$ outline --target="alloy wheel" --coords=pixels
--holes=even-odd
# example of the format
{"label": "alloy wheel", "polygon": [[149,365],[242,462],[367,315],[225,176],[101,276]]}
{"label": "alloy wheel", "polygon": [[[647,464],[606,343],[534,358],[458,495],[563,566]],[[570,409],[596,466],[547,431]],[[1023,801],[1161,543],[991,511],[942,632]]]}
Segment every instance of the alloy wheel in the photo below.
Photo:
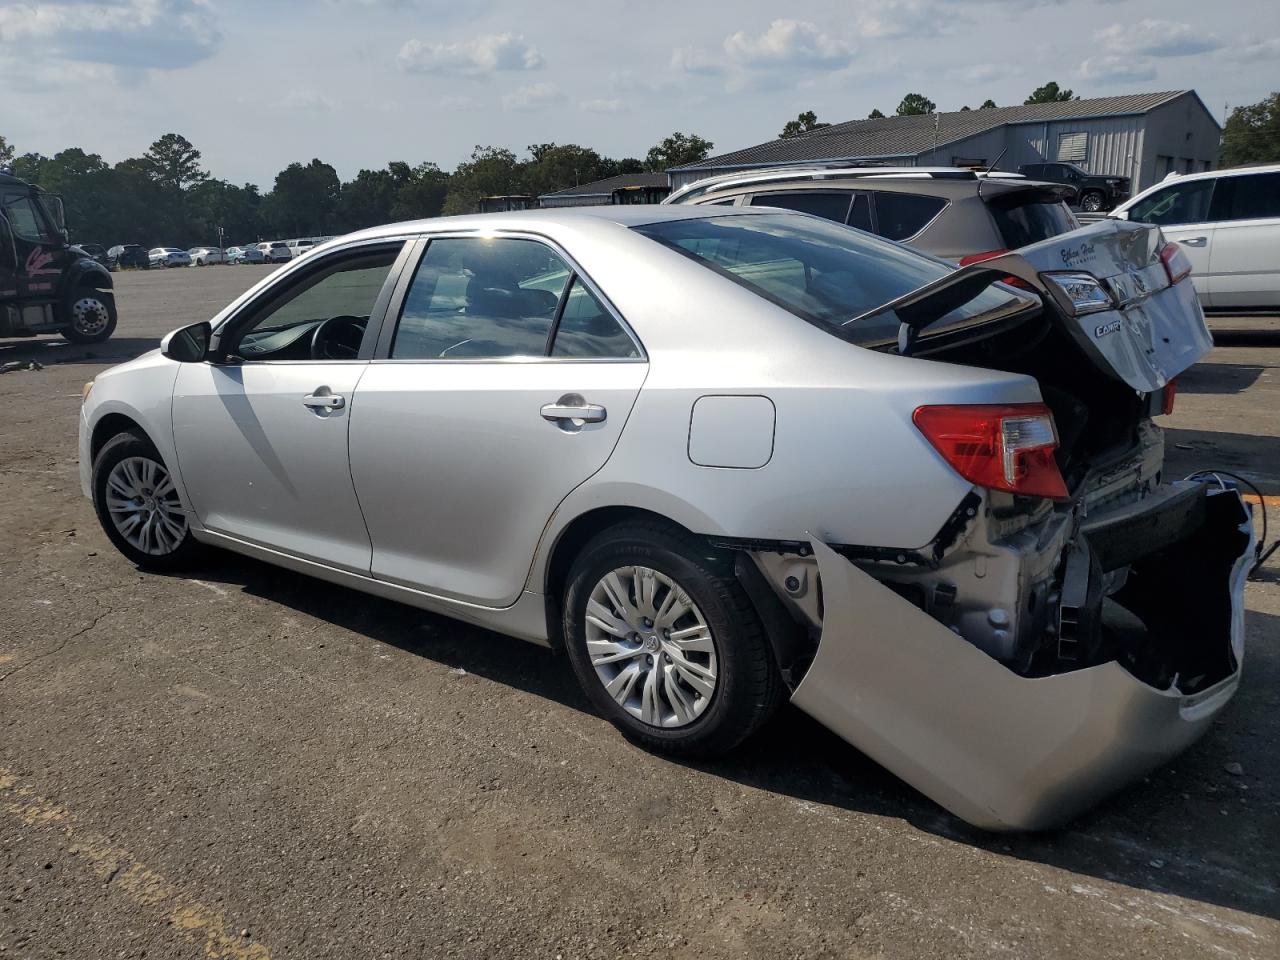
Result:
{"label": "alloy wheel", "polygon": [[645,724],[666,728],[682,727],[695,721],[710,704],[717,685],[716,643],[702,613],[680,585],[659,571],[643,566],[624,566],[604,574],[591,591],[586,606],[586,645],[590,662],[606,691],[623,709]]}
{"label": "alloy wheel", "polygon": [[96,298],[86,297],[75,302],[71,307],[72,321],[72,326],[75,332],[86,337],[93,337],[102,333],[110,323],[110,314],[105,303]]}
{"label": "alloy wheel", "polygon": [[172,553],[182,544],[187,532],[187,520],[181,506],[173,480],[162,464],[149,458],[135,456],[122,459],[110,471],[106,485],[106,505],[108,513],[117,531],[131,546],[149,555],[162,556]]}

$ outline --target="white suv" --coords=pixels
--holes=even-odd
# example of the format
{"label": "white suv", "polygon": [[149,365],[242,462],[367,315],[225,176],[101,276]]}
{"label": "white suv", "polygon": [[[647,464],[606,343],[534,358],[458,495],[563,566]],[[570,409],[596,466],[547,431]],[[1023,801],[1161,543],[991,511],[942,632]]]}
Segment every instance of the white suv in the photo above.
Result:
{"label": "white suv", "polygon": [[1212,171],[1168,178],[1118,207],[1109,216],[1159,225],[1167,238],[1178,243],[1192,264],[1192,276],[1203,307],[1213,310],[1257,310],[1280,309],[1280,163]]}

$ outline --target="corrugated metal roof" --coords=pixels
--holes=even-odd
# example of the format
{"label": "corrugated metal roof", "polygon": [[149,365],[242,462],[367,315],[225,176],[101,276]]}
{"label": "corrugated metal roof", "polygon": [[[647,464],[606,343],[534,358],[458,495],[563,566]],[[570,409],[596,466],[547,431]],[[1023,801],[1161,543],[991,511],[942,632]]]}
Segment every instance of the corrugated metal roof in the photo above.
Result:
{"label": "corrugated metal roof", "polygon": [[827,126],[793,138],[779,139],[670,170],[674,171],[746,165],[915,156],[941,146],[1009,124],[1140,114],[1192,91],[1181,90],[911,116],[858,120]]}
{"label": "corrugated metal roof", "polygon": [[635,187],[651,187],[660,188],[669,186],[668,176],[664,173],[654,173],[624,174],[542,195],[544,197],[565,197],[579,195],[609,194],[617,189]]}

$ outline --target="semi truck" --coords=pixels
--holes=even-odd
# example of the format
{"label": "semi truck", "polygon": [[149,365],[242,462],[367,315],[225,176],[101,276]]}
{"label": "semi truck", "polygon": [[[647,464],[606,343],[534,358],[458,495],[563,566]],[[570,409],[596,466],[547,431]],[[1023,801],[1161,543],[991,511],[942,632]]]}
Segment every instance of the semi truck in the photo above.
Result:
{"label": "semi truck", "polygon": [[91,344],[108,340],[118,323],[110,271],[69,242],[62,199],[13,176],[0,172],[0,338],[31,337],[44,333],[58,333],[74,344]]}

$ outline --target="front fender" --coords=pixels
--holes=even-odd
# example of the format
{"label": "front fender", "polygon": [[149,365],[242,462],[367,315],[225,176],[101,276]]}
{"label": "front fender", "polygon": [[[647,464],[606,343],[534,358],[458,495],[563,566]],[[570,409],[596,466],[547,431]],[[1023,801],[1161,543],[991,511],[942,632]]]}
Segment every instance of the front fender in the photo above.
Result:
{"label": "front fender", "polygon": [[99,263],[86,257],[73,262],[63,275],[60,292],[65,296],[77,288],[86,288],[106,290],[113,289],[114,281],[109,271]]}

